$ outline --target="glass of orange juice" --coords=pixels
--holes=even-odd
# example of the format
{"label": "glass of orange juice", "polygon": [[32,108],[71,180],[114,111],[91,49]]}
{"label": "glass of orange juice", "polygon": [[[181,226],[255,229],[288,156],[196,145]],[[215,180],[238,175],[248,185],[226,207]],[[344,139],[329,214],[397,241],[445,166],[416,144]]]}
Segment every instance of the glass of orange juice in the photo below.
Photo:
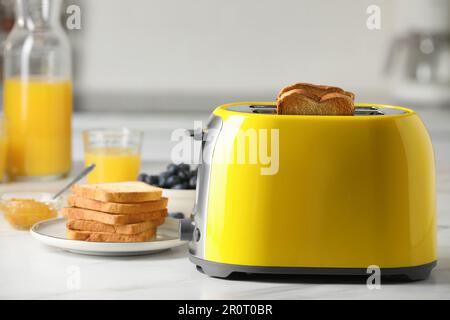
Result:
{"label": "glass of orange juice", "polygon": [[84,146],[85,152],[85,165],[96,164],[95,168],[87,177],[88,183],[118,182],[131,181],[135,181],[140,171],[141,157],[141,150],[143,135],[142,131],[132,130],[125,128],[118,129],[98,129],[88,130],[83,133]]}

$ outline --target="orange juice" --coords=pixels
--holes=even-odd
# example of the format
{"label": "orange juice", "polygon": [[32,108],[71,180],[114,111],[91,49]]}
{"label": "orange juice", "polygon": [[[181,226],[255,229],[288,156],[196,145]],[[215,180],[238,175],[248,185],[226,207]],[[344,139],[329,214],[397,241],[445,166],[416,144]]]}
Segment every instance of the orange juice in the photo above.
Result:
{"label": "orange juice", "polygon": [[85,152],[85,165],[87,166],[93,163],[96,165],[95,169],[88,175],[87,179],[89,183],[117,182],[132,181],[136,180],[140,169],[140,154],[130,148],[122,147],[103,147],[99,148],[93,148]]}
{"label": "orange juice", "polygon": [[71,126],[72,104],[72,87],[70,81],[53,81],[34,79],[24,81],[17,79],[6,79],[4,83],[4,108],[8,141],[8,156],[7,171],[12,178],[19,177],[60,176],[69,172],[71,167]]}
{"label": "orange juice", "polygon": [[6,170],[6,166],[7,146],[7,140],[5,136],[0,136],[0,183],[4,181],[4,175]]}

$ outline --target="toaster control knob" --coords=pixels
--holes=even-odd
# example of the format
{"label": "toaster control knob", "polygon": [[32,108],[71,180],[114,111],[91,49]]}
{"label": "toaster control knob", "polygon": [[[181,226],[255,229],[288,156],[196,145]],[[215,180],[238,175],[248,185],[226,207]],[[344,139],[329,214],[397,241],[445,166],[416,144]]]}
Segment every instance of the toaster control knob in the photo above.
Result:
{"label": "toaster control knob", "polygon": [[180,239],[186,241],[192,241],[194,237],[194,232],[195,228],[194,223],[191,219],[183,219],[181,220],[180,221],[180,227],[179,232],[180,230]]}

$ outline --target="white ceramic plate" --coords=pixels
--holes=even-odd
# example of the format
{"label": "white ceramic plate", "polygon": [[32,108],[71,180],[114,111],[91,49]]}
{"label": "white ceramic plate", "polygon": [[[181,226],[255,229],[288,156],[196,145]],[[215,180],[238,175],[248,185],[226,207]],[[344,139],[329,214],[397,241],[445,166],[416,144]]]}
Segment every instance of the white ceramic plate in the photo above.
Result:
{"label": "white ceramic plate", "polygon": [[47,245],[76,253],[91,255],[114,256],[141,255],[159,252],[165,250],[179,246],[186,242],[179,240],[178,231],[175,227],[176,223],[172,223],[172,219],[167,218],[165,223],[158,228],[156,239],[146,242],[120,243],[89,242],[85,241],[70,240],[66,239],[66,221],[63,217],[40,222],[34,225],[30,231],[32,236],[39,241]]}

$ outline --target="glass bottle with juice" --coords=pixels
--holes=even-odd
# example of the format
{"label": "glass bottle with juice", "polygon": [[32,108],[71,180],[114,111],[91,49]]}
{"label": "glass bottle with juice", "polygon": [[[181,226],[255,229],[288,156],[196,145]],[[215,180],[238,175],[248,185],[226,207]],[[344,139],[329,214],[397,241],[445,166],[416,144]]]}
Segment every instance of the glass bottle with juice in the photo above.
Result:
{"label": "glass bottle with juice", "polygon": [[71,169],[71,127],[72,105],[71,61],[69,42],[60,22],[60,12],[61,0],[16,0],[16,23],[5,44],[4,89],[4,110],[8,143],[8,151],[7,170],[11,180],[44,180],[60,178],[66,175]]}

